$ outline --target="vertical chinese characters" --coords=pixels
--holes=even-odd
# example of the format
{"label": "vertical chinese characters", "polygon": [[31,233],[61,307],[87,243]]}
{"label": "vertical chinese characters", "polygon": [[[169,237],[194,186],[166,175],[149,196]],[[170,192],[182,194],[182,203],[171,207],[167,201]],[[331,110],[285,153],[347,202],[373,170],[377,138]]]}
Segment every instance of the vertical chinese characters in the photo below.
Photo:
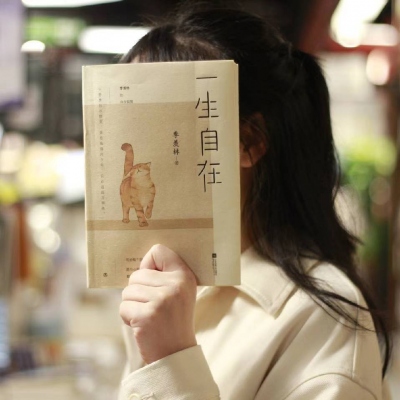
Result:
{"label": "vertical chinese characters", "polygon": [[180,153],[179,144],[179,133],[176,131],[174,131],[173,136],[173,154],[175,157],[175,165],[178,165],[179,163],[178,157]]}
{"label": "vertical chinese characters", "polygon": [[[216,166],[220,165],[220,163],[209,163],[209,166],[208,171],[212,171],[210,172],[204,172],[207,166],[208,162],[206,159],[204,163],[196,164],[200,167],[202,167],[201,171],[199,172],[198,176],[203,176],[204,193],[205,192],[207,191],[207,184],[216,184],[221,183],[223,182],[217,180],[217,175],[221,175],[219,174],[221,173],[216,170]],[[207,179],[206,179],[206,174],[212,176]]]}
{"label": "vertical chinese characters", "polygon": [[[206,99],[204,100],[203,101],[200,97],[198,100],[195,108],[197,109],[201,105],[205,106],[205,108],[201,108],[202,113],[203,114],[198,117],[201,118],[218,118],[219,116],[217,113],[217,109],[215,106],[216,100],[211,100],[210,97],[209,91],[207,91],[206,94]],[[212,79],[217,77],[209,77],[208,79]],[[205,79],[207,78],[196,78],[199,79]]]}
{"label": "vertical chinese characters", "polygon": [[215,130],[210,130],[207,128],[206,130],[202,130],[201,133],[201,144],[202,156],[204,156],[204,152],[207,151],[218,151],[218,132]]}
{"label": "vertical chinese characters", "polygon": [[120,104],[133,104],[133,100],[125,98],[125,94],[130,90],[130,87],[128,86],[121,86],[119,87],[120,91]]}
{"label": "vertical chinese characters", "polygon": [[[202,162],[197,164],[199,171],[198,176],[203,178],[203,189],[205,193],[207,190],[207,185],[223,183],[219,178],[220,173],[218,170],[219,162],[211,162],[210,157],[210,152],[219,152],[218,141],[218,131],[214,129],[210,129],[207,126],[207,129],[199,131],[199,135],[201,146],[201,154],[203,158]],[[198,118],[219,118],[219,115],[217,105],[217,100],[214,100],[208,89],[204,98],[198,98],[195,109],[199,111]],[[198,80],[206,80],[217,79],[216,75],[206,77],[197,77]]]}
{"label": "vertical chinese characters", "polygon": [[98,118],[99,124],[99,145],[100,167],[100,184],[101,206],[101,210],[104,215],[105,212],[105,197],[104,174],[104,138],[103,133],[104,126],[103,122],[104,116],[104,108],[103,93],[100,87],[98,90],[98,97],[99,111]]}

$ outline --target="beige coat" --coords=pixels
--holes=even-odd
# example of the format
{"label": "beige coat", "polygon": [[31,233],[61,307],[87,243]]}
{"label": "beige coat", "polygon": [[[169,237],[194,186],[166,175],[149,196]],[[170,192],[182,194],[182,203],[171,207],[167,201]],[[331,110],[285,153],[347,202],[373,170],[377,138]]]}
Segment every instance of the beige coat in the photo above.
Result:
{"label": "beige coat", "polygon": [[[259,257],[252,248],[242,254],[242,285],[238,287],[206,287],[199,292],[196,307],[196,327],[198,346],[190,348],[143,367],[129,327],[124,327],[128,354],[128,363],[125,376],[121,384],[119,400],[137,399],[146,400],[332,400],[380,400],[387,397],[382,395],[381,362],[376,333],[346,327],[342,318],[332,317],[287,278],[280,269]],[[331,265],[325,264],[318,265],[307,259],[306,264],[310,275],[321,280],[327,287],[360,304],[365,304],[360,293],[343,273]],[[368,314],[349,308],[350,312],[357,316],[362,324],[371,327],[371,320]]]}

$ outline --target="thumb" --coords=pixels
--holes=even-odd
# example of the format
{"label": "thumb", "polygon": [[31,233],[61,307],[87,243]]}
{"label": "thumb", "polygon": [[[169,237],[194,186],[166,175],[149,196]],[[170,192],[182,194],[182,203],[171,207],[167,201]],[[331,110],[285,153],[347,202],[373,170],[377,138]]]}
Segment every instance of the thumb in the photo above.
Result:
{"label": "thumb", "polygon": [[160,271],[164,271],[168,272],[181,270],[185,271],[190,269],[180,256],[172,250],[167,247],[160,244],[157,244],[152,246],[150,250],[146,254],[140,264],[140,269],[151,269]]}

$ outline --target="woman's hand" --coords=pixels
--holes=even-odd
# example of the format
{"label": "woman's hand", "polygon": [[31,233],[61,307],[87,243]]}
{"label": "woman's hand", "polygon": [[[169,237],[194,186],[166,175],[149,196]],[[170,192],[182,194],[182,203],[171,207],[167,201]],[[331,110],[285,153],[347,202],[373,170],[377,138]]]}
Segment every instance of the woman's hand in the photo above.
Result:
{"label": "woman's hand", "polygon": [[194,309],[196,297],[196,279],[193,273],[182,259],[173,251],[163,245],[155,245],[147,252],[140,265],[140,269],[132,273],[129,280],[129,285],[122,291],[122,301],[120,307],[120,314],[125,323],[132,327],[142,358],[148,364],[177,352],[196,345],[196,340],[194,330]]}

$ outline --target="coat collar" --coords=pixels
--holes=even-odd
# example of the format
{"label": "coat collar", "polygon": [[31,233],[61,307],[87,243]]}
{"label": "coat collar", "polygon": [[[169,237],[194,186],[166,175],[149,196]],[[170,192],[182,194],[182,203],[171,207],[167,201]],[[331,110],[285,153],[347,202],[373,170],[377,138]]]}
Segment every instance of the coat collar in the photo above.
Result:
{"label": "coat collar", "polygon": [[[245,293],[258,302],[263,309],[268,313],[274,316],[278,313],[291,295],[297,290],[297,286],[290,280],[279,266],[273,264],[258,254],[254,248],[250,248],[241,254],[241,285],[235,287]],[[308,272],[320,263],[314,259],[304,258],[302,260],[306,272]]]}
{"label": "coat collar", "polygon": [[[241,285],[234,286],[240,291],[246,294],[259,304],[265,311],[275,317],[289,298],[297,289],[296,285],[287,277],[281,268],[273,264],[258,254],[252,247],[241,254]],[[309,271],[320,263],[314,259],[304,258],[305,270]],[[207,287],[199,292],[198,299],[216,289],[212,287]]]}

